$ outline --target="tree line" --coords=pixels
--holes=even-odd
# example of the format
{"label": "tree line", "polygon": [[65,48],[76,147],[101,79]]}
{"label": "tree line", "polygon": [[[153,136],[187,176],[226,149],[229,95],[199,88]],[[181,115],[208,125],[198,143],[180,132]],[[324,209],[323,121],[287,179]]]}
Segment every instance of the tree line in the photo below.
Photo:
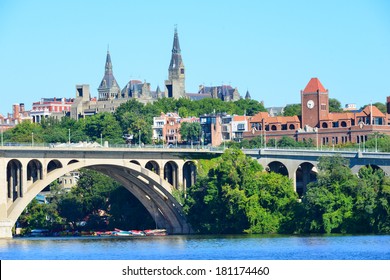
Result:
{"label": "tree line", "polygon": [[292,181],[285,176],[273,172],[269,173],[263,171],[263,167],[255,160],[246,156],[239,150],[228,149],[221,157],[208,161],[204,161],[200,164],[197,183],[188,190],[185,206],[189,221],[196,230],[201,233],[276,233],[295,234],[318,233],[390,233],[390,180],[381,169],[376,170],[369,167],[363,167],[356,176],[349,168],[349,162],[339,156],[325,157],[319,159],[317,181],[309,184],[306,193],[300,202],[293,188]]}

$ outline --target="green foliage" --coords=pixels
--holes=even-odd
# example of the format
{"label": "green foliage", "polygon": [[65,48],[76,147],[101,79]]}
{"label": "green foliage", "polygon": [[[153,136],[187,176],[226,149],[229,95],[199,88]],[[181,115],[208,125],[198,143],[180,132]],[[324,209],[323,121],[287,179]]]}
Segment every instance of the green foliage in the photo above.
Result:
{"label": "green foliage", "polygon": [[89,117],[84,119],[83,124],[83,130],[90,141],[96,141],[100,142],[101,137],[108,141],[112,143],[124,143],[122,136],[122,131],[118,122],[112,114],[106,112],[104,113],[100,113]]}
{"label": "green foliage", "polygon": [[201,132],[201,126],[199,122],[195,122],[191,123],[187,122],[183,122],[182,124],[181,122],[180,132],[182,139],[188,142],[197,141],[199,140]]}
{"label": "green foliage", "polygon": [[368,141],[366,141],[365,146],[365,147],[370,149],[373,150],[377,149],[378,151],[385,152],[390,152],[390,136],[376,132],[375,133],[369,136]]}
{"label": "green foliage", "polygon": [[329,98],[329,112],[341,112],[343,111],[340,101],[334,98]]}
{"label": "green foliage", "polygon": [[19,124],[10,130],[5,139],[8,141],[12,142],[25,143],[32,143],[32,140],[34,140],[34,143],[42,143],[44,139],[43,136],[43,129],[39,124],[28,122],[27,121]]}
{"label": "green foliage", "polygon": [[370,167],[363,167],[356,177],[351,171],[348,166],[348,161],[338,156],[321,158],[318,165],[319,171],[316,182],[309,185],[307,192],[303,198],[302,208],[304,217],[300,229],[303,232],[328,233],[386,233],[390,232],[390,221],[389,216],[390,212],[389,179],[382,170],[376,170]]}
{"label": "green foliage", "polygon": [[270,174],[263,172],[262,166],[256,161],[246,156],[239,150],[227,149],[221,157],[210,161],[208,165],[201,163],[199,167],[200,171],[198,178],[198,182],[188,190],[188,194],[185,206],[190,222],[201,233],[240,233],[244,232],[257,233],[269,233],[282,232],[293,217],[292,209],[294,209],[297,197],[293,190],[291,181],[283,176],[274,173]]}
{"label": "green foliage", "polygon": [[300,116],[301,114],[301,104],[289,104],[284,108],[284,112],[283,115],[286,116]]}

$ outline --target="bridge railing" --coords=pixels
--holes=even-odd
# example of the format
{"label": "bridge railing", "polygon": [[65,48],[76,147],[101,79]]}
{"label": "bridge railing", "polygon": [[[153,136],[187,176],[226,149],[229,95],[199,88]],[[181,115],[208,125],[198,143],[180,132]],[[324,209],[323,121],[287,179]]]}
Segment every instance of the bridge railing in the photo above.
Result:
{"label": "bridge railing", "polygon": [[[116,148],[125,149],[137,149],[141,148],[152,149],[182,149],[205,150],[211,151],[220,152],[228,148],[224,146],[203,146],[198,144],[196,145],[187,144],[183,145],[179,144],[175,145],[171,144],[167,145],[158,144],[160,145],[146,144],[147,145],[130,144],[112,144],[107,142],[103,145],[96,142],[89,142],[67,143],[33,143],[5,142],[1,147],[11,147],[15,148],[20,147],[33,147],[60,148],[68,149],[77,148],[97,148],[95,149],[109,148],[118,149]],[[362,148],[349,148],[341,147],[323,146],[321,147],[265,147],[267,148],[262,147],[250,149],[243,149],[248,151],[251,150],[283,150],[306,151],[323,151],[348,152],[360,152],[379,153],[383,152],[379,149],[371,148],[360,147]]]}

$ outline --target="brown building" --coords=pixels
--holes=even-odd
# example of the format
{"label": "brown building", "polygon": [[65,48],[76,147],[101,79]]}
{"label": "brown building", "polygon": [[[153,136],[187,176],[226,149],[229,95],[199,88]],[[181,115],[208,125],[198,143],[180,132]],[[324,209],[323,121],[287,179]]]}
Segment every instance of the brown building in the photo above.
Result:
{"label": "brown building", "polygon": [[312,78],[307,85],[301,92],[301,116],[285,117],[272,117],[267,113],[261,112],[254,116],[249,121],[250,132],[244,133],[244,138],[252,138],[258,136],[263,136],[267,142],[271,139],[278,140],[284,136],[292,137],[297,141],[308,141],[310,138],[317,146],[326,145],[333,145],[349,143],[363,143],[368,140],[368,135],[378,132],[390,135],[390,97],[387,98],[387,107],[388,111],[385,115],[377,107],[370,105],[366,106],[362,111],[355,112],[329,113],[329,96],[328,91],[321,83],[318,78]]}

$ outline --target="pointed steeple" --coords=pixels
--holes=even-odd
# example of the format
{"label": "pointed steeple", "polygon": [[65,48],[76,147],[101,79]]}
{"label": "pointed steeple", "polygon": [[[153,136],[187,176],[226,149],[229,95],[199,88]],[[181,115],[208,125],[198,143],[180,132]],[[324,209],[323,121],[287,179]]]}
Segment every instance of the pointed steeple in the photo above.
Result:
{"label": "pointed steeple", "polygon": [[113,71],[112,73],[112,66],[111,57],[108,49],[107,52],[105,67],[105,75],[112,75]]}
{"label": "pointed steeple", "polygon": [[180,54],[181,52],[179,41],[177,30],[177,26],[175,26],[174,34],[174,38],[172,52],[173,54],[176,53]]}
{"label": "pointed steeple", "polygon": [[170,63],[168,71],[168,80],[165,81],[165,96],[171,98],[180,98],[186,96],[185,91],[185,69],[184,64],[182,58],[177,28],[175,25],[174,33],[174,37],[172,50]]}
{"label": "pointed steeple", "polygon": [[246,100],[251,99],[251,96],[248,90],[246,92],[245,99],[248,99]]}
{"label": "pointed steeple", "polygon": [[173,71],[180,68],[180,67],[183,63],[182,61],[181,52],[178,34],[177,29],[177,28],[175,25],[174,36],[172,51],[171,60],[170,62],[169,71]]}
{"label": "pointed steeple", "polygon": [[120,97],[120,89],[118,84],[113,74],[113,70],[112,66],[111,57],[108,49],[107,52],[105,67],[105,73],[103,78],[98,89],[99,95],[99,100],[103,100],[114,99]]}

